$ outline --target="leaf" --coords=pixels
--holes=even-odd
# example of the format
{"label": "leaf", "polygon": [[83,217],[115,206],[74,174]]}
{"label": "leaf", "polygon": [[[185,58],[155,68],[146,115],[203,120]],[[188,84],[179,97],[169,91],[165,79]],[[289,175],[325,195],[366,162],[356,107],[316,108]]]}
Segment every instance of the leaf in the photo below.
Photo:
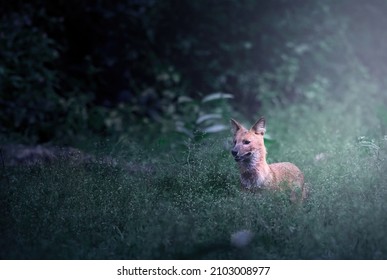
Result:
{"label": "leaf", "polygon": [[180,96],[178,99],[178,103],[192,102],[193,100],[193,99],[187,96]]}
{"label": "leaf", "polygon": [[220,119],[221,117],[221,115],[219,114],[204,114],[206,115],[202,115],[196,120],[196,124],[199,124],[207,120],[214,119]]}
{"label": "leaf", "polygon": [[176,126],[175,130],[178,132],[182,133],[188,136],[189,137],[193,137],[193,133],[184,126],[184,123],[180,122],[176,122]]}
{"label": "leaf", "polygon": [[224,125],[220,124],[217,124],[206,128],[202,130],[205,133],[215,133],[229,129],[228,128],[228,127]]}
{"label": "leaf", "polygon": [[203,103],[215,100],[224,99],[230,99],[234,97],[232,94],[224,93],[214,93],[206,96],[202,99],[202,103]]}
{"label": "leaf", "polygon": [[274,139],[270,136],[272,135],[270,135],[266,133],[265,132],[264,137],[265,140],[274,141]]}

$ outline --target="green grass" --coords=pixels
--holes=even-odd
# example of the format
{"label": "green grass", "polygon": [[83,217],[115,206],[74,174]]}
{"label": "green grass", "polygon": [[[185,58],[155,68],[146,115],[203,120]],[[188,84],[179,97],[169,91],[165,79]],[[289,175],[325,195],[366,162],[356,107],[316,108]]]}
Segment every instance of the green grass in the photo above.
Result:
{"label": "green grass", "polygon": [[[190,146],[183,151],[152,148],[136,143],[109,144],[95,154],[109,154],[131,163],[131,168],[101,164],[77,164],[65,162],[38,167],[2,167],[0,194],[1,211],[0,224],[0,258],[5,259],[293,259],[387,259],[387,141],[378,133],[380,124],[376,116],[364,116],[362,110],[346,114],[344,106],[330,106],[326,111],[306,112],[299,107],[267,114],[267,130],[276,142],[268,145],[269,161],[292,161],[303,170],[311,191],[309,199],[300,207],[291,204],[284,193],[265,193],[259,196],[239,191],[238,170],[225,145],[228,134],[211,138],[200,144]],[[250,246],[239,250],[230,246],[230,234],[247,228],[255,234]],[[358,142],[357,136],[372,135],[377,148],[367,147],[365,142]],[[316,161],[317,154],[323,154],[323,159]],[[134,170],[133,166],[147,166]]]}

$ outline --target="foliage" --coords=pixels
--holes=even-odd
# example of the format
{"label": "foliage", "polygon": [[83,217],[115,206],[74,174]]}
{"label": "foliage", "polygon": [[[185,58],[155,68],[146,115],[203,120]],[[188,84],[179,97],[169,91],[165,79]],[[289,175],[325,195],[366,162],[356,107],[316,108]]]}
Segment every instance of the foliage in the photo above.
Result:
{"label": "foliage", "polygon": [[[280,143],[276,149],[268,149],[268,161],[292,161],[300,167],[310,188],[310,196],[303,206],[292,205],[285,193],[264,193],[260,196],[240,191],[238,171],[228,150],[224,148],[224,137],[214,133],[204,141],[187,145],[185,150],[161,151],[158,145],[146,146],[141,142],[105,143],[94,148],[94,153],[101,155],[101,159],[93,162],[62,161],[43,166],[2,166],[0,196],[3,214],[0,219],[0,258],[17,259],[385,259],[387,255],[387,241],[384,232],[387,221],[385,216],[387,195],[386,184],[387,143],[385,137],[370,137],[379,124],[379,117],[364,118],[361,110],[346,111],[346,104],[331,103],[328,109],[303,117],[304,109],[298,105],[268,116],[267,129]],[[250,230],[255,235],[250,245],[241,250],[230,246],[230,235],[241,230]],[[120,164],[104,160],[103,155],[113,155]]]}
{"label": "foliage", "polygon": [[297,0],[297,4],[282,0],[269,1],[235,0],[220,1],[156,1],[152,0],[111,2],[102,0],[92,2],[36,0],[33,4],[18,0],[4,3],[0,14],[1,50],[0,86],[1,132],[18,136],[26,142],[51,142],[74,143],[93,134],[119,137],[122,132],[137,130],[134,124],[145,125],[156,122],[154,134],[175,132],[175,122],[184,123],[190,134],[196,129],[193,120],[203,114],[215,113],[216,107],[199,113],[189,109],[185,116],[175,113],[183,97],[188,97],[198,104],[204,95],[216,92],[227,92],[234,95],[233,108],[245,116],[256,115],[258,111],[266,113],[271,106],[285,107],[293,103],[301,103],[321,109],[326,99],[340,101],[344,92],[350,91],[353,81],[361,80],[370,85],[377,84],[383,88],[386,69],[378,62],[383,61],[385,41],[383,36],[385,20],[381,13],[387,8],[383,1],[364,3],[360,1],[315,1]]}
{"label": "foliage", "polygon": [[[230,108],[225,101],[227,99],[233,98],[232,94],[218,93],[214,93],[203,97],[199,102],[185,96],[181,96],[178,102],[181,108],[179,108],[183,114],[179,115],[174,115],[173,118],[175,122],[176,130],[177,131],[187,136],[191,139],[201,139],[206,134],[221,132],[221,131],[228,130],[228,126],[222,124],[222,120],[230,116]],[[214,111],[206,111],[211,109]]]}
{"label": "foliage", "polygon": [[26,140],[30,142],[56,140],[62,138],[69,139],[73,137],[87,126],[89,110],[88,106],[93,99],[89,94],[81,91],[80,83],[68,84],[65,77],[57,68],[57,64],[62,48],[59,44],[49,37],[46,31],[33,24],[34,21],[44,20],[48,24],[61,25],[61,19],[48,16],[44,10],[34,10],[30,5],[23,11],[4,15],[1,19],[0,25],[2,37],[0,41],[2,64],[0,68],[0,101],[1,111],[0,118],[2,132],[13,133],[18,133]]}

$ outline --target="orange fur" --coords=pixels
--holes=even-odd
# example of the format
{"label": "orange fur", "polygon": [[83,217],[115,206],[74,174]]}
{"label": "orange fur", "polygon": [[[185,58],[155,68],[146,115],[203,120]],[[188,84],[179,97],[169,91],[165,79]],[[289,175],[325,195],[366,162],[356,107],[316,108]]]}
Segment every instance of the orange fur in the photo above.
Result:
{"label": "orange fur", "polygon": [[[249,131],[236,121],[231,119],[232,128],[234,135],[234,145],[232,150],[232,154],[239,165],[241,184],[243,190],[258,191],[263,189],[278,190],[291,189],[291,201],[301,200],[305,199],[307,195],[307,191],[304,184],[304,175],[297,166],[289,162],[284,162],[269,164],[266,161],[266,148],[264,144],[264,134],[266,131],[265,118],[260,118]],[[301,197],[297,197],[297,190],[301,190]]]}

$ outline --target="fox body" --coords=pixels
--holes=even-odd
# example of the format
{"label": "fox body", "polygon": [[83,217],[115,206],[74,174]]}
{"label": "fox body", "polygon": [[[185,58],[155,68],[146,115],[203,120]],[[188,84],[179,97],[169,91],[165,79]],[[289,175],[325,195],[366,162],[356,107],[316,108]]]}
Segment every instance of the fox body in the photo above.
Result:
{"label": "fox body", "polygon": [[[257,191],[265,189],[278,190],[291,189],[291,200],[294,201],[299,199],[303,200],[307,195],[306,189],[304,185],[304,175],[297,166],[289,162],[284,162],[269,164],[266,161],[266,148],[264,144],[264,135],[266,131],[266,123],[264,118],[262,117],[248,130],[236,121],[232,119],[231,124],[234,137],[234,145],[231,152],[235,160],[239,165],[241,185],[242,189],[253,191]],[[300,194],[300,198],[297,194]]]}

